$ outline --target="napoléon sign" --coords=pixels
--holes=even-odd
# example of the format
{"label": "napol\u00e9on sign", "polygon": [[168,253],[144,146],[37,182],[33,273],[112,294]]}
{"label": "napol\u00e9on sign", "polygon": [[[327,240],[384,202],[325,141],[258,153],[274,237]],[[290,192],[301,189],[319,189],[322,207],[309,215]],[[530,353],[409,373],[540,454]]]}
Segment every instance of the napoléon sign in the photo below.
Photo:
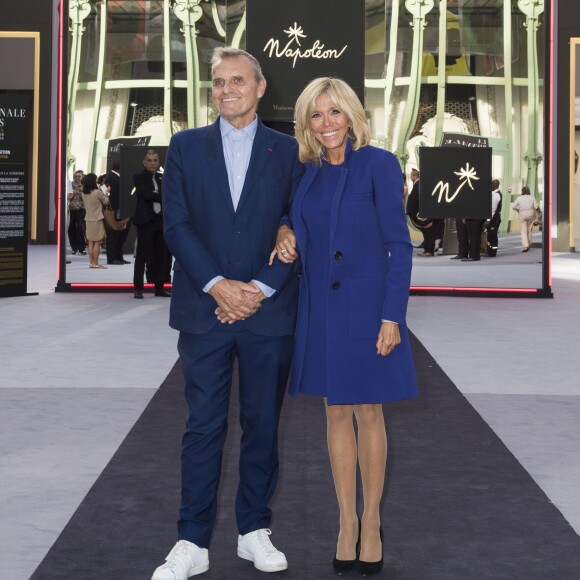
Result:
{"label": "napol\u00e9on sign", "polygon": [[268,83],[268,88],[260,103],[259,114],[263,120],[293,122],[295,101],[302,90],[312,79],[323,76],[337,76],[348,82],[364,104],[364,0],[351,0],[344,2],[329,0],[247,0],[247,50],[259,60]]}
{"label": "napol\u00e9on sign", "polygon": [[283,31],[290,39],[285,43],[280,44],[280,39],[274,38],[270,38],[264,47],[263,51],[267,53],[268,58],[288,58],[292,60],[292,68],[295,68],[297,59],[339,59],[344,53],[348,47],[348,43],[339,49],[328,48],[318,39],[313,41],[310,47],[302,46],[301,39],[308,38],[301,27],[294,21],[294,25]]}

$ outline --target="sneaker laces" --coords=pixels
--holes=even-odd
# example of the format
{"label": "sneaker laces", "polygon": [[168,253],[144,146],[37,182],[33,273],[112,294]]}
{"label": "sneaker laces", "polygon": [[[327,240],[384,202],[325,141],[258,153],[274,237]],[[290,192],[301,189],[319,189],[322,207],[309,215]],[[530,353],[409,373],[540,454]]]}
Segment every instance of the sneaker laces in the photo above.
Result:
{"label": "sneaker laces", "polygon": [[187,544],[185,540],[179,540],[176,544],[172,549],[166,558],[166,566],[174,566],[178,564],[181,557],[188,557],[189,555]]}
{"label": "sneaker laces", "polygon": [[259,529],[256,533],[259,543],[262,549],[265,553],[269,555],[278,553],[278,550],[274,547],[269,538],[272,533],[270,529]]}

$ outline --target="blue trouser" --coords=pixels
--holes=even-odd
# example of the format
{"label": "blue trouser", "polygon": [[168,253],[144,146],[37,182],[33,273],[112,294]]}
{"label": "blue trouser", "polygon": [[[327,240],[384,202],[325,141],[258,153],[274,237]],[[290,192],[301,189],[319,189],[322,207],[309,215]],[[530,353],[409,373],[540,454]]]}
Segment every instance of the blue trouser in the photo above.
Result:
{"label": "blue trouser", "polygon": [[272,337],[258,335],[242,330],[235,331],[235,323],[205,334],[180,333],[178,348],[183,367],[188,415],[182,443],[182,495],[178,527],[179,537],[205,548],[209,547],[217,510],[217,494],[220,478],[223,449],[227,433],[227,422],[234,358],[239,360],[239,393],[241,436],[239,470],[239,482],[235,505],[239,534],[245,534],[258,529],[269,527],[271,512],[268,505],[275,491],[278,477],[278,422],[292,358],[293,336]]}

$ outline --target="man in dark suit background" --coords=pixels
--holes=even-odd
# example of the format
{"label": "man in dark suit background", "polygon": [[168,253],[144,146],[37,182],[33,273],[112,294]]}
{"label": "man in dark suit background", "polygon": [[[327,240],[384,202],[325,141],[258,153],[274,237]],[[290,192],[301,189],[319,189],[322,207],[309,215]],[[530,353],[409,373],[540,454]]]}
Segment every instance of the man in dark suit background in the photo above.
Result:
{"label": "man in dark suit background", "polygon": [[479,261],[481,253],[481,236],[485,220],[479,219],[456,218],[456,228],[458,243],[458,254],[450,258],[455,260],[459,259],[466,262]]}
{"label": "man in dark suit background", "polygon": [[[123,251],[123,247],[128,235],[130,228],[130,221],[125,229],[118,231],[106,228],[107,244],[107,264],[112,265],[118,265],[129,264],[130,262],[124,259]],[[105,185],[109,187],[109,201],[117,219],[123,217],[119,214],[120,204],[120,172],[119,174],[120,165],[118,161],[112,162],[111,170],[105,175]]]}
{"label": "man in dark suit background", "polygon": [[162,196],[162,175],[158,170],[160,165],[159,154],[152,149],[147,151],[143,161],[144,170],[134,176],[134,182],[136,201],[133,223],[137,229],[137,249],[134,266],[134,298],[143,299],[145,265],[147,268],[149,277],[155,286],[155,296],[169,297],[170,293],[164,289],[166,249],[163,234]]}
{"label": "man in dark suit background", "polygon": [[256,568],[267,573],[287,569],[286,557],[269,541],[271,512],[268,506],[276,488],[278,476],[277,434],[279,417],[292,357],[298,283],[296,266],[277,261],[267,266],[281,218],[288,214],[292,195],[303,171],[297,156],[297,145],[294,139],[265,127],[255,115],[258,103],[267,86],[256,58],[239,49],[217,48],[212,59],[212,98],[220,117],[213,125],[175,133],[170,144],[165,168],[164,197],[165,239],[175,259],[170,325],[180,331],[178,348],[182,363],[189,412],[182,447],[182,491],[177,543],[163,564],[153,574],[152,580],[184,580],[209,569],[208,550],[216,516],[222,452],[227,432],[227,418],[234,358],[238,357],[241,437],[236,517],[239,534],[237,552],[241,558],[253,561]]}

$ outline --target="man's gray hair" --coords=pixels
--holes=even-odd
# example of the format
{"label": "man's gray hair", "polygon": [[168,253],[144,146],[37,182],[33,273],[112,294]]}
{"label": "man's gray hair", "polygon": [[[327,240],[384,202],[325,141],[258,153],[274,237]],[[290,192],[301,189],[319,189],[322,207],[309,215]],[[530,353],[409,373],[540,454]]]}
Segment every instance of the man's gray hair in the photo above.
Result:
{"label": "man's gray hair", "polygon": [[220,65],[223,60],[227,58],[241,57],[245,57],[250,61],[255,72],[257,82],[260,83],[264,78],[260,64],[254,56],[242,49],[230,47],[215,47],[210,63],[212,76],[213,77],[215,68]]}

